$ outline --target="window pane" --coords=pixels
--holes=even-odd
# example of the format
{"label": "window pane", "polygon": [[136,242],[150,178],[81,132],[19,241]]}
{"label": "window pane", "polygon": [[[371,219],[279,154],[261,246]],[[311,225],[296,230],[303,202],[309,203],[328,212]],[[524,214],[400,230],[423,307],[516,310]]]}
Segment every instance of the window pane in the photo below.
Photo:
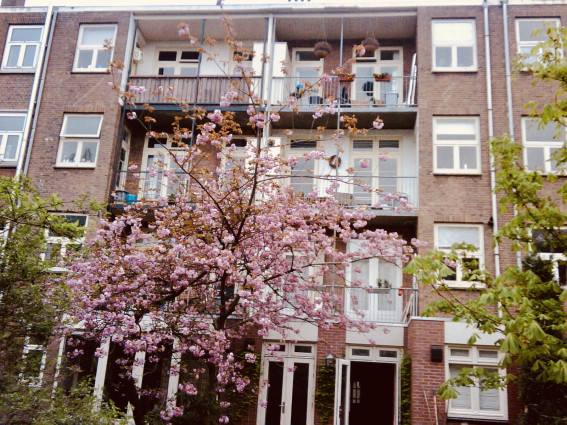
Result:
{"label": "window pane", "polygon": [[433,40],[435,44],[439,44],[474,43],[474,37],[475,33],[473,24],[470,22],[448,22],[436,21],[433,26]]}
{"label": "window pane", "polygon": [[25,355],[25,365],[23,373],[24,378],[29,379],[38,379],[42,369],[42,363],[44,352],[43,350],[29,350]]}
{"label": "window pane", "polygon": [[527,158],[527,165],[529,169],[534,169],[538,168],[542,170],[546,169],[545,168],[544,148],[526,148]]}
{"label": "window pane", "polygon": [[354,140],[353,143],[353,149],[358,150],[372,150],[373,148],[373,140]]}
{"label": "window pane", "polygon": [[560,141],[561,139],[556,138],[557,130],[553,124],[549,123],[543,127],[539,128],[539,121],[532,119],[525,119],[525,141],[548,141],[546,142],[554,141]]}
{"label": "window pane", "polygon": [[383,61],[392,61],[399,60],[399,50],[383,50],[381,51],[380,52],[380,60]]}
{"label": "window pane", "polygon": [[22,65],[24,67],[33,67],[34,65],[37,46],[35,45],[28,45],[25,50],[24,57]]}
{"label": "window pane", "polygon": [[435,47],[435,59],[436,61],[435,66],[440,68],[445,67],[452,67],[452,47]]}
{"label": "window pane", "polygon": [[311,50],[307,51],[297,51],[296,54],[296,61],[320,61],[320,58],[316,56],[314,52]]}
{"label": "window pane", "polygon": [[181,54],[181,60],[184,61],[198,61],[199,57],[199,52],[197,51],[182,51]]}
{"label": "window pane", "polygon": [[92,163],[95,161],[97,148],[98,144],[97,142],[84,142],[82,146],[82,149],[80,162],[85,163]]}
{"label": "window pane", "polygon": [[[522,41],[544,41],[547,39],[546,34],[546,24],[552,26],[556,26],[556,21],[532,20],[518,20],[519,40]],[[537,35],[534,35],[534,32],[539,30]]]}
{"label": "window pane", "polygon": [[472,119],[437,119],[435,122],[436,140],[476,140],[477,124],[476,120]]}
{"label": "window pane", "polygon": [[115,32],[113,27],[94,26],[92,27],[83,27],[83,30],[81,44],[84,45],[94,45],[101,46],[105,43],[103,42],[108,39],[112,41],[114,37],[114,32]]}
{"label": "window pane", "polygon": [[68,115],[65,117],[63,129],[61,133],[62,136],[77,135],[88,137],[99,137],[99,129],[102,118],[100,115]]}
{"label": "window pane", "polygon": [[96,64],[96,68],[106,68],[109,66],[111,58],[111,51],[99,50],[97,56]]}
{"label": "window pane", "polygon": [[180,70],[180,75],[185,76],[196,76],[197,74],[197,68],[195,67],[181,67]]}
{"label": "window pane", "polygon": [[87,68],[91,65],[93,58],[93,50],[82,50],[79,52],[79,56],[77,66],[79,68]]}
{"label": "window pane", "polygon": [[158,61],[176,61],[177,57],[177,52],[175,51],[160,51],[158,55]]}
{"label": "window pane", "polygon": [[20,136],[18,135],[9,135],[7,139],[7,141],[4,154],[4,160],[16,160],[17,158],[17,153]]}
{"label": "window pane", "polygon": [[39,42],[41,39],[42,27],[35,28],[14,28],[12,31],[10,41],[13,42]]}
{"label": "window pane", "polygon": [[395,150],[399,149],[399,141],[397,140],[380,140],[379,143],[379,148],[382,149],[388,149],[390,150],[397,149]]}
{"label": "window pane", "polygon": [[[464,409],[469,410],[472,408],[471,403],[471,387],[458,387],[456,389],[459,394],[456,399],[452,399],[450,402],[452,407],[456,409]],[[463,366],[450,365],[449,369],[451,378],[456,377]]]}
{"label": "window pane", "polygon": [[477,169],[477,160],[476,147],[472,146],[461,146],[459,148],[460,164],[459,168],[464,170],[469,169]]}
{"label": "window pane", "polygon": [[158,75],[162,75],[167,76],[176,74],[175,73],[175,68],[173,67],[160,67],[158,71]]}
{"label": "window pane", "polygon": [[[479,404],[480,410],[485,411],[491,411],[496,412],[500,410],[500,391],[493,389],[487,389],[489,390],[480,391],[479,398]],[[497,372],[497,369],[490,369],[486,368],[487,371],[492,372]]]}
{"label": "window pane", "polygon": [[472,67],[474,64],[474,50],[472,46],[457,46],[457,67]]}
{"label": "window pane", "polygon": [[498,357],[498,352],[494,350],[479,350],[479,357],[482,358],[497,359]]}
{"label": "window pane", "polygon": [[61,156],[61,162],[68,163],[75,163],[76,161],[77,147],[78,149],[78,142],[64,142],[62,151]]}
{"label": "window pane", "polygon": [[6,64],[7,67],[17,67],[18,65],[18,60],[21,47],[22,46],[16,45],[10,46],[10,47]]}
{"label": "window pane", "polygon": [[0,132],[20,132],[24,130],[25,116],[4,115],[0,117]]}
{"label": "window pane", "polygon": [[469,350],[467,349],[456,349],[452,348],[450,351],[451,356],[456,357],[469,357]]}
{"label": "window pane", "polygon": [[466,226],[438,226],[438,248],[443,249],[449,249],[454,243],[464,243],[471,244],[477,247],[480,247],[479,236],[479,228]]}
{"label": "window pane", "polygon": [[351,354],[354,356],[370,356],[370,350],[368,349],[364,349],[352,348],[352,350]]}
{"label": "window pane", "polygon": [[453,146],[436,146],[437,154],[437,169],[454,169]]}

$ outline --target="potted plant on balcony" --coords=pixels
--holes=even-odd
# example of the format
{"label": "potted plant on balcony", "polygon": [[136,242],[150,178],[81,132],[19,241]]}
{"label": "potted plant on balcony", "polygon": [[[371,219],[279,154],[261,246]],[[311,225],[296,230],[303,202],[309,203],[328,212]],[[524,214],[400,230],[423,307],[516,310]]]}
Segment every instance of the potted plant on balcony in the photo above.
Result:
{"label": "potted plant on balcony", "polygon": [[392,78],[392,75],[389,73],[375,73],[373,74],[375,81],[381,81],[390,82]]}
{"label": "potted plant on balcony", "polygon": [[379,43],[375,37],[371,36],[367,36],[361,43],[365,50],[367,54],[373,54],[378,48],[380,44]]}
{"label": "potted plant on balcony", "polygon": [[324,41],[318,41],[314,46],[314,51],[315,55],[319,58],[325,58],[331,51],[331,46],[328,42]]}
{"label": "potted plant on balcony", "polygon": [[338,77],[339,82],[353,82],[355,78],[355,74],[353,73],[340,73],[339,72]]}
{"label": "potted plant on balcony", "polygon": [[376,283],[376,287],[375,292],[378,293],[383,294],[389,294],[392,287],[391,283],[388,280],[384,279],[378,278]]}

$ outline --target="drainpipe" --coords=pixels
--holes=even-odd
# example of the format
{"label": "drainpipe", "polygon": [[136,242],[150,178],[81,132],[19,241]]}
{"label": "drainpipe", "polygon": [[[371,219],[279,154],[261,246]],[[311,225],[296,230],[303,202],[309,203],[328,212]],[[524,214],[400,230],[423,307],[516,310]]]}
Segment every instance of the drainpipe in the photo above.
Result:
{"label": "drainpipe", "polygon": [[[489,13],[487,0],[483,0],[484,26],[485,55],[486,69],[487,102],[488,118],[488,135],[491,140],[494,136],[493,105],[492,91],[491,64],[490,36],[489,33]],[[491,202],[493,222],[493,233],[498,232],[498,216],[497,197],[495,191],[495,172],[494,157],[491,151],[489,152],[490,170]],[[494,252],[494,257],[495,275],[497,278],[500,274],[500,257],[499,244],[495,241]]]}
{"label": "drainpipe", "polygon": [[[196,107],[198,103],[200,83],[201,68],[203,53],[199,51],[199,56],[198,60],[196,80],[196,88],[194,101],[192,106]],[[204,35],[206,23],[206,19],[202,19],[202,23],[200,39],[200,46],[202,46],[204,41]],[[190,146],[192,146],[195,138],[195,126],[196,128],[195,120],[192,120],[191,133]]]}
{"label": "drainpipe", "polygon": [[[273,83],[274,55],[275,47],[275,32],[276,20],[271,13],[268,19],[268,25],[267,36],[265,37],[264,50],[263,48],[265,54],[269,50],[269,56],[271,59],[270,66],[266,66],[265,62],[262,62],[262,78],[260,91],[262,100],[264,96],[264,80],[267,80],[266,100],[266,110],[269,118],[271,114],[271,98]],[[268,118],[267,124],[264,130],[264,146],[268,146],[268,142],[271,132],[271,122]]]}
{"label": "drainpipe", "polygon": [[21,174],[26,175],[29,163],[32,146],[37,122],[37,118],[41,97],[43,90],[48,59],[57,15],[57,11],[54,12],[53,6],[48,6],[41,43],[40,50],[29,102],[26,119],[26,124],[18,157],[18,161],[15,174],[17,176]]}
{"label": "drainpipe", "polygon": [[[506,92],[507,96],[509,136],[511,141],[515,141],[515,134],[514,129],[512,92],[511,81],[511,62],[509,48],[510,50],[508,24],[508,0],[501,0],[503,16],[504,43],[506,74]],[[521,267],[522,260],[521,256],[521,252],[517,251],[516,256],[517,266]],[[517,215],[517,211],[514,207],[514,215]]]}

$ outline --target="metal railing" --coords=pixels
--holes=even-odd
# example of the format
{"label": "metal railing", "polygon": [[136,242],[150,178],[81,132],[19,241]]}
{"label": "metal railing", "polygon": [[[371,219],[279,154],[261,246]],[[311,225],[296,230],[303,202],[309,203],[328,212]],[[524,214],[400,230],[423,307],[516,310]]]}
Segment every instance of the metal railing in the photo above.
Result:
{"label": "metal railing", "polygon": [[260,95],[261,77],[253,77],[248,80],[237,76],[131,76],[129,80],[130,86],[143,87],[146,91],[137,95],[135,103],[170,104],[182,103],[204,105],[218,105],[223,95],[230,91],[236,91],[241,98],[233,101],[231,105],[247,105],[252,103],[250,95],[255,93],[265,99],[270,95],[271,104],[275,107],[288,105],[291,98],[296,106],[314,108],[328,103],[330,98],[336,99],[341,106],[359,108],[416,106],[415,95],[415,76],[392,77],[390,81],[375,81],[373,77],[356,77],[351,81],[343,81],[336,76],[320,79],[302,79],[295,77],[273,77],[270,90],[266,84],[264,95]]}
{"label": "metal railing", "polygon": [[[283,186],[293,186],[296,191],[302,193],[306,196],[315,188],[321,197],[328,196],[327,189],[335,181],[340,181],[339,187],[333,192],[338,200],[345,206],[373,206],[377,209],[386,210],[404,206],[408,204],[416,208],[418,204],[418,177],[352,175],[324,176],[309,175],[304,172],[300,175],[269,176],[270,181],[276,180]],[[181,192],[190,190],[189,180],[183,172],[175,172],[175,178],[170,178],[171,174],[160,171],[118,171],[117,176],[118,188],[116,202],[133,202],[139,200],[155,200],[162,197],[169,197]],[[380,190],[369,192],[364,189],[365,185]]]}

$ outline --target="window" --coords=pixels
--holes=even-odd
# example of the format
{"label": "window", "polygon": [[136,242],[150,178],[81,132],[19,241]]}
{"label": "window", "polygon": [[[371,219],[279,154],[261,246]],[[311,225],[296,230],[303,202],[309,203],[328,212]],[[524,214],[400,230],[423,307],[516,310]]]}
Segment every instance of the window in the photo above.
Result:
{"label": "window", "polygon": [[[73,252],[78,252],[82,247],[84,241],[84,237],[74,239],[58,236],[50,232],[47,232],[46,241],[46,248],[43,256],[43,260],[52,262],[55,266],[59,260],[68,256]],[[75,223],[81,227],[86,228],[87,222],[87,216],[79,214],[58,214],[63,216],[65,220],[70,223]],[[54,266],[49,270],[57,272],[65,271],[65,268]]]}
{"label": "window", "polygon": [[116,25],[81,25],[80,27],[73,71],[102,72],[106,72],[111,61],[116,32]]}
{"label": "window", "polygon": [[26,120],[26,114],[17,114],[0,114],[0,162],[7,163],[13,162],[14,163],[17,161],[23,136],[24,128]]}
{"label": "window", "polygon": [[[448,416],[454,418],[507,419],[506,390],[489,389],[482,391],[478,382],[475,386],[460,387],[456,388],[459,394],[456,399],[451,399],[449,403]],[[490,348],[463,346],[457,347],[447,347],[447,374],[449,378],[456,377],[463,368],[481,367],[490,372],[497,372],[501,374],[506,372],[499,368],[500,355],[497,349]]]}
{"label": "window", "polygon": [[293,67],[294,87],[289,88],[290,93],[296,93],[303,97],[305,103],[306,100],[309,104],[323,104],[322,91],[319,83],[319,79],[323,66],[324,60],[317,57],[314,53],[312,48],[295,48],[293,51]]}
{"label": "window", "polygon": [[537,119],[528,118],[524,118],[522,122],[524,149],[524,159],[526,167],[530,170],[537,170],[546,173],[557,171],[557,165],[556,161],[552,160],[552,156],[556,150],[564,146],[565,140],[565,133],[564,128],[557,129],[551,122],[542,127]]}
{"label": "window", "polygon": [[312,139],[295,139],[291,141],[289,148],[289,156],[295,156],[297,159],[297,163],[291,167],[290,174],[290,184],[296,192],[302,193],[306,196],[313,191],[316,184],[315,175],[316,171],[317,161],[308,161],[304,155],[312,151],[317,149],[317,141]]}
{"label": "window", "polygon": [[162,50],[158,52],[157,74],[167,76],[172,75],[189,76],[197,76],[199,57],[200,53],[196,50]]}
{"label": "window", "polygon": [[[559,19],[516,19],[516,30],[517,48],[519,54],[525,54],[529,55],[537,44],[547,39],[546,33],[547,27],[559,27]],[[537,60],[537,56],[531,56],[524,61],[531,64]]]}
{"label": "window", "polygon": [[433,20],[432,25],[433,55],[433,71],[477,71],[476,52],[476,32],[474,20]]}
{"label": "window", "polygon": [[46,361],[46,351],[45,346],[42,342],[33,337],[26,337],[23,352],[23,366],[21,370],[20,377],[21,381],[32,387],[40,387],[43,379],[43,374]]}
{"label": "window", "polygon": [[57,166],[66,167],[96,167],[96,162],[100,135],[103,116],[98,114],[65,114],[61,131],[59,149],[57,160]]}
{"label": "window", "polygon": [[434,148],[434,172],[446,174],[477,174],[481,172],[480,165],[480,153],[479,122],[478,118],[471,118],[450,117],[446,118],[434,118],[434,134],[433,138]]}
{"label": "window", "polygon": [[461,251],[461,261],[454,268],[455,274],[444,278],[446,284],[453,287],[470,287],[471,283],[468,276],[469,272],[482,268],[484,261],[484,250],[483,229],[482,225],[454,224],[435,224],[435,248],[439,250],[449,252],[454,244],[463,244],[472,245],[478,249],[474,252],[469,252]]}
{"label": "window", "polygon": [[2,69],[7,70],[33,70],[36,66],[40,48],[40,43],[44,26],[37,25],[31,26],[11,26],[9,27],[2,65]]}
{"label": "window", "polygon": [[544,230],[534,230],[532,235],[534,243],[533,246],[539,257],[544,260],[552,262],[553,268],[553,277],[555,282],[562,287],[567,288],[567,257],[564,251],[564,245],[567,229],[557,229],[557,231],[561,236],[553,236],[548,232]]}

